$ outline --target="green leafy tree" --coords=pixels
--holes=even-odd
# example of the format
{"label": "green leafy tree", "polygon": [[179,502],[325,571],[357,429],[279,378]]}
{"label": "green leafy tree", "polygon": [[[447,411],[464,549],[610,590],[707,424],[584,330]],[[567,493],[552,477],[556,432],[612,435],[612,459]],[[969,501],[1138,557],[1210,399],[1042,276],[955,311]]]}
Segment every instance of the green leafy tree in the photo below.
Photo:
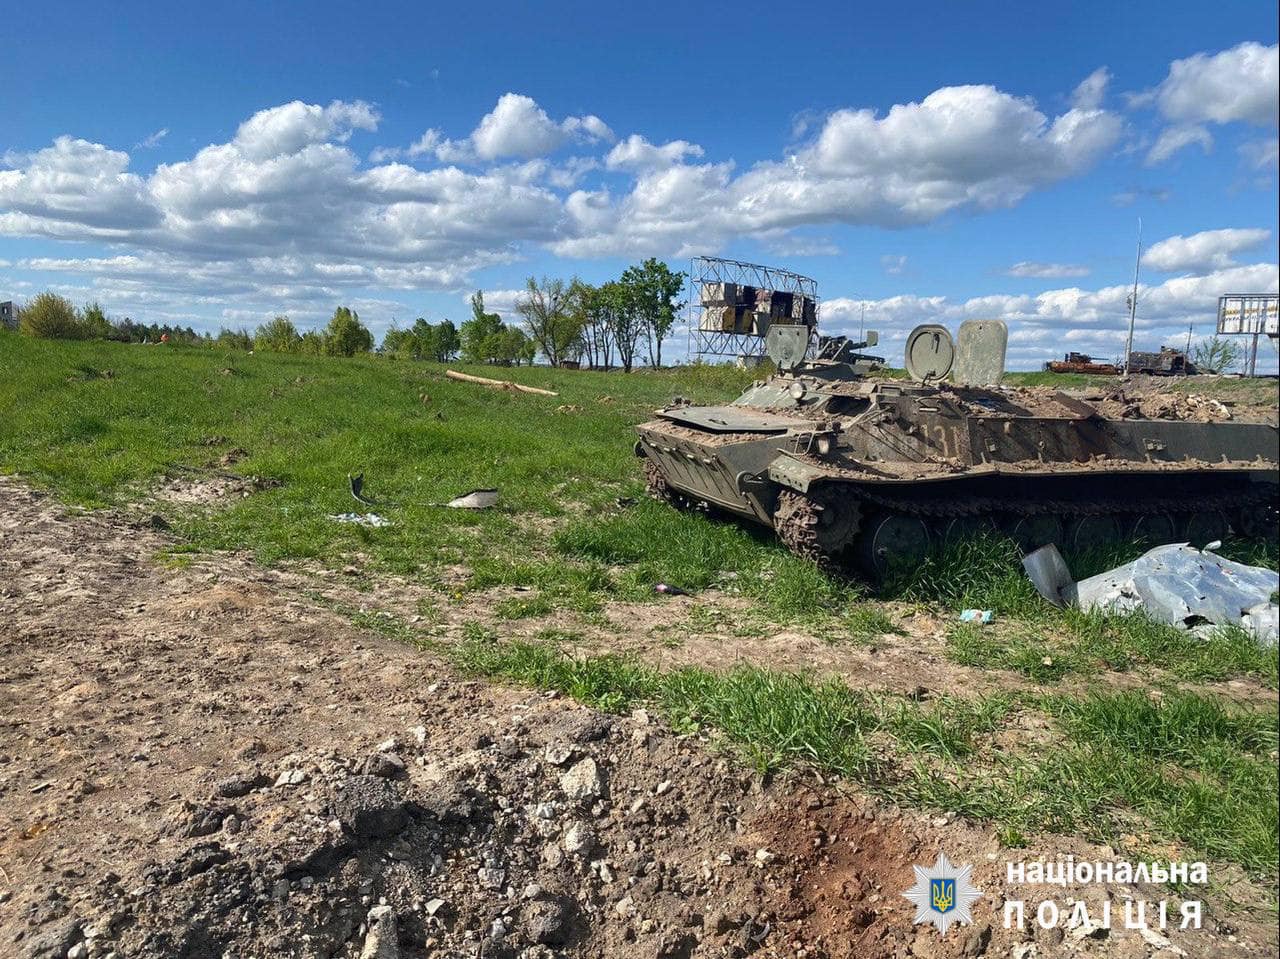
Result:
{"label": "green leafy tree", "polygon": [[559,366],[566,360],[576,360],[582,351],[583,319],[579,311],[573,309],[573,284],[566,284],[562,279],[544,277],[539,281],[530,276],[526,282],[526,288],[516,300],[515,309],[524,319],[530,337],[552,366]]}
{"label": "green leafy tree", "polygon": [[85,339],[84,329],[76,309],[69,300],[50,291],[39,294],[20,309],[19,316],[19,332],[29,336],[48,339]]}
{"label": "green leafy tree", "polygon": [[457,356],[461,346],[459,331],[450,320],[446,319],[435,325],[420,320],[415,323],[414,331],[419,358],[438,362],[448,362]]}
{"label": "green leafy tree", "polygon": [[258,328],[254,334],[253,345],[255,351],[286,353],[298,352],[301,340],[301,336],[289,318],[283,315],[278,315]]}
{"label": "green leafy tree", "polygon": [[633,369],[640,341],[646,330],[646,323],[637,303],[635,287],[623,280],[606,282],[597,290],[596,309],[600,311],[601,321],[609,331],[609,335],[623,370],[628,373]]}
{"label": "green leafy tree", "polygon": [[359,320],[358,313],[344,306],[339,306],[324,332],[326,355],[351,357],[358,353],[367,353],[373,349],[374,341],[372,334]]}
{"label": "green leafy tree", "polygon": [[390,356],[407,357],[416,357],[416,338],[412,329],[400,329],[394,324],[387,330],[378,351],[382,354]]}
{"label": "green leafy tree", "polygon": [[1215,335],[1198,343],[1194,349],[1192,358],[1195,366],[1201,373],[1220,374],[1232,368],[1240,359],[1243,350],[1238,342]]}
{"label": "green leafy tree", "polygon": [[[214,341],[220,348],[248,351],[253,350],[253,339],[246,330],[234,330],[223,328],[218,333]],[[157,327],[148,332],[148,342],[158,343],[164,331]]]}
{"label": "green leafy tree", "polygon": [[628,296],[642,326],[643,333],[647,340],[650,364],[656,367],[661,365],[662,343],[669,335],[679,311],[685,304],[676,299],[682,291],[685,274],[671,271],[664,262],[651,257],[639,265],[628,268],[623,274],[620,282],[628,288]]}
{"label": "green leafy tree", "polygon": [[581,328],[582,352],[591,368],[609,370],[613,365],[615,346],[610,314],[610,284],[597,287],[575,278],[570,286],[570,308]]}
{"label": "green leafy tree", "polygon": [[299,352],[304,355],[315,356],[325,355],[326,349],[326,340],[323,334],[315,330],[307,330],[301,335],[299,343]]}
{"label": "green leafy tree", "polygon": [[486,312],[482,293],[478,291],[471,297],[472,317],[468,320],[464,321],[460,330],[460,347],[463,358],[472,363],[480,363],[495,362],[492,356],[493,338],[500,334],[504,326],[499,314]]}
{"label": "green leafy tree", "polygon": [[82,338],[89,339],[110,339],[114,337],[115,331],[100,304],[95,301],[86,305],[81,314],[80,322]]}

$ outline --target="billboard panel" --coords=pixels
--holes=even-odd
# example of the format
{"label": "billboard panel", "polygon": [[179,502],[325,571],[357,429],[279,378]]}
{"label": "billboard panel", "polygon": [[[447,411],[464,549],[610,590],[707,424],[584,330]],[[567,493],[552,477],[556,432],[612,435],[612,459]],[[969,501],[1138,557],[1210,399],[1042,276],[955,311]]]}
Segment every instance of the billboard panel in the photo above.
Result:
{"label": "billboard panel", "polygon": [[1239,334],[1266,334],[1270,336],[1280,336],[1280,297],[1276,294],[1229,294],[1219,297],[1217,332],[1224,335]]}

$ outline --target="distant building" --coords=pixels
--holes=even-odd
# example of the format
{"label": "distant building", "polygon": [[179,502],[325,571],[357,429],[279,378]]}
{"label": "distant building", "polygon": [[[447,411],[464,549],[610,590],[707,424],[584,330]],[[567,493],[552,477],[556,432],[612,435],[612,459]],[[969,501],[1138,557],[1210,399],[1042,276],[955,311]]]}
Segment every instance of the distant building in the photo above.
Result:
{"label": "distant building", "polygon": [[0,303],[0,326],[12,329],[17,329],[18,321],[16,305],[11,301],[4,301]]}

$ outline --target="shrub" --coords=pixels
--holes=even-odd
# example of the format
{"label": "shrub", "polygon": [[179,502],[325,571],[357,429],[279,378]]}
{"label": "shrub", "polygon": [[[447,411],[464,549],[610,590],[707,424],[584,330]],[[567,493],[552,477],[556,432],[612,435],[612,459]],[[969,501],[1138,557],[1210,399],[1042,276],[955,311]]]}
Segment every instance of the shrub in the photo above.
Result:
{"label": "shrub", "polygon": [[287,316],[278,315],[269,322],[258,327],[253,337],[253,346],[256,351],[281,352],[298,352],[301,342],[301,336]]}
{"label": "shrub", "polygon": [[359,322],[358,313],[346,307],[338,307],[325,332],[325,353],[332,356],[350,356],[371,351],[374,345],[373,337],[369,330]]}
{"label": "shrub", "polygon": [[47,291],[38,295],[21,309],[19,316],[19,331],[29,336],[48,339],[86,339],[86,331],[77,310],[68,299]]}

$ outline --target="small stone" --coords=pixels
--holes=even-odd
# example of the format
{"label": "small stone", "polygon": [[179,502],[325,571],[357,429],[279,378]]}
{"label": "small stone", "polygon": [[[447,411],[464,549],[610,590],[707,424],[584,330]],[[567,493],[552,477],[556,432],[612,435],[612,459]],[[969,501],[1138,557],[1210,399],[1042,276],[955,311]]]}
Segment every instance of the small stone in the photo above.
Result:
{"label": "small stone", "polygon": [[560,779],[560,788],[569,799],[576,801],[584,801],[593,800],[601,796],[604,790],[604,782],[598,766],[593,758],[588,757],[573,765]]}
{"label": "small stone", "polygon": [[660,796],[663,795],[671,789],[672,785],[671,780],[664,780],[658,784],[655,790],[656,795]]}
{"label": "small stone", "polygon": [[755,854],[755,859],[758,864],[764,865],[776,858],[775,854],[764,848],[759,848]]}
{"label": "small stone", "polygon": [[360,768],[361,775],[375,776],[387,779],[403,778],[406,774],[405,765],[402,759],[393,752],[375,752],[365,757]]}
{"label": "small stone", "polygon": [[357,836],[368,838],[379,838],[389,836],[402,830],[408,823],[407,803],[401,792],[388,780],[371,776],[352,776],[346,780],[341,791],[336,794],[333,804],[336,817],[344,827]]}
{"label": "small stone", "polygon": [[989,924],[984,923],[971,931],[966,939],[963,951],[964,956],[975,957],[984,955],[991,939],[992,929]]}
{"label": "small stone", "polygon": [[88,946],[84,943],[80,942],[68,949],[66,955],[66,959],[87,959],[89,952]]}
{"label": "small stone", "polygon": [[1172,946],[1172,941],[1162,934],[1146,926],[1140,926],[1138,930],[1141,937],[1148,945],[1157,950],[1170,949]]}
{"label": "small stone", "polygon": [[394,912],[390,906],[380,905],[370,909],[368,916],[368,928],[360,955],[360,959],[399,959],[400,953],[398,943],[398,937]]}
{"label": "small stone", "polygon": [[215,792],[217,796],[225,798],[236,798],[241,797],[256,789],[264,787],[271,783],[270,778],[259,772],[254,772],[249,774],[235,775],[222,779],[215,784]]}
{"label": "small stone", "polygon": [[380,752],[391,752],[396,750],[399,745],[398,739],[393,736],[381,742],[375,747],[375,751]]}
{"label": "small stone", "polygon": [[558,945],[564,942],[566,929],[566,909],[564,903],[557,899],[539,899],[525,905],[521,913],[521,929],[526,937],[536,943],[544,945]]}
{"label": "small stone", "polygon": [[595,844],[596,839],[594,831],[589,824],[579,821],[574,821],[566,830],[562,839],[562,845],[565,851],[574,855],[585,856]]}
{"label": "small stone", "polygon": [[636,915],[637,911],[634,901],[630,896],[625,896],[615,904],[614,909],[615,913],[621,917],[627,918]]}
{"label": "small stone", "polygon": [[300,785],[308,781],[308,774],[304,771],[300,769],[285,769],[280,772],[274,782],[275,787]]}
{"label": "small stone", "polygon": [[570,746],[562,744],[553,744],[546,747],[544,751],[544,759],[550,764],[556,766],[561,766],[568,762],[573,755],[573,751]]}
{"label": "small stone", "polygon": [[428,915],[434,917],[446,906],[446,901],[440,898],[431,898],[425,905],[425,910]]}
{"label": "small stone", "polygon": [[505,882],[506,876],[505,870],[500,868],[486,867],[482,867],[477,872],[477,877],[484,888],[491,890],[498,890],[502,888]]}

